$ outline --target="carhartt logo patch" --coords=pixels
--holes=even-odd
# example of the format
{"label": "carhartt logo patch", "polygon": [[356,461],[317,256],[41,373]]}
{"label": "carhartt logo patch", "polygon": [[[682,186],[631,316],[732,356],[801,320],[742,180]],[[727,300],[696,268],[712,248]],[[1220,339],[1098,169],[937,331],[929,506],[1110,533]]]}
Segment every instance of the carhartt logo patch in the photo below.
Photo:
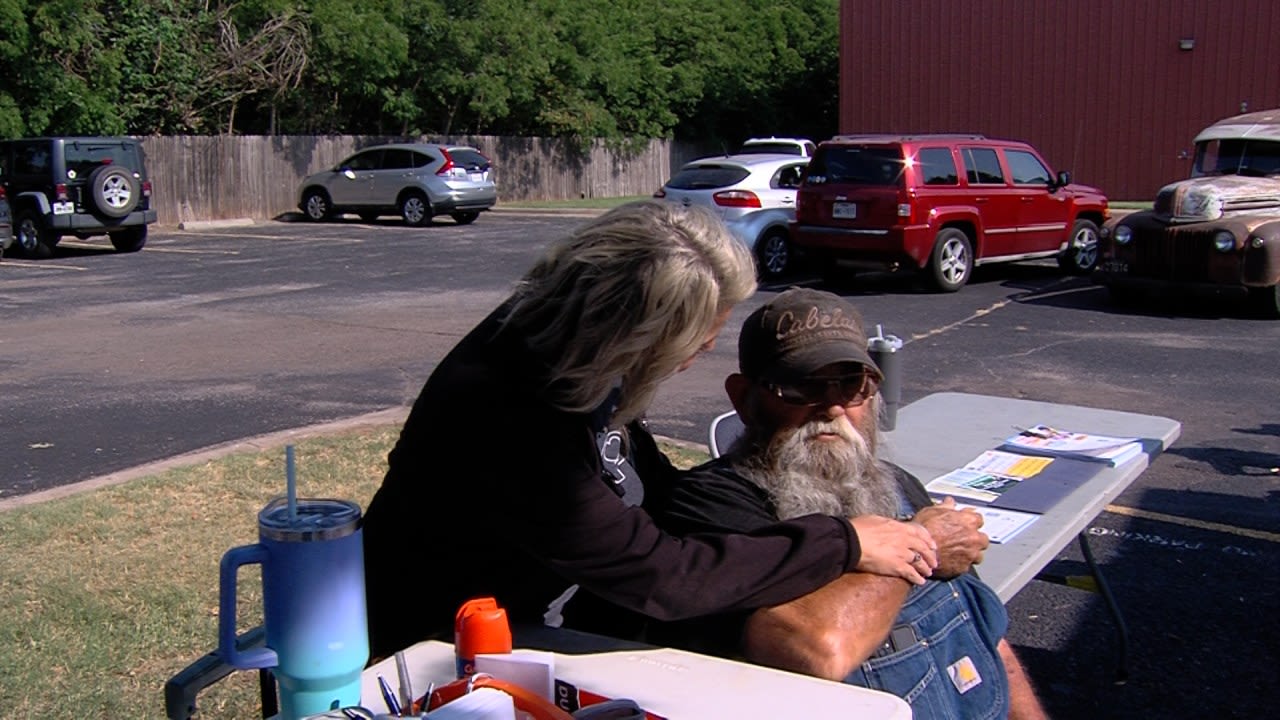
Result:
{"label": "carhartt logo patch", "polygon": [[982,683],[982,679],[970,657],[966,656],[947,668],[948,675],[959,692],[962,694]]}

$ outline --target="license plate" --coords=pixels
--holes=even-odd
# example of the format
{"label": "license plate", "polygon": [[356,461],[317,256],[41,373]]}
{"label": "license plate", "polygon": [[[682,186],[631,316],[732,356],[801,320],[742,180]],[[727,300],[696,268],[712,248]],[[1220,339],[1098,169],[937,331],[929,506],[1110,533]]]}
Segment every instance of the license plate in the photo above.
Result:
{"label": "license plate", "polygon": [[1106,272],[1121,273],[1128,273],[1128,266],[1127,262],[1115,260],[1106,260],[1100,265],[1102,265],[1101,269]]}
{"label": "license plate", "polygon": [[52,205],[53,214],[58,215],[73,214],[75,210],[73,202],[57,202]]}
{"label": "license plate", "polygon": [[469,176],[470,181],[475,182],[484,182],[484,173],[470,173]]}
{"label": "license plate", "polygon": [[848,202],[834,202],[832,208],[832,217],[836,219],[855,219],[857,216],[857,204]]}

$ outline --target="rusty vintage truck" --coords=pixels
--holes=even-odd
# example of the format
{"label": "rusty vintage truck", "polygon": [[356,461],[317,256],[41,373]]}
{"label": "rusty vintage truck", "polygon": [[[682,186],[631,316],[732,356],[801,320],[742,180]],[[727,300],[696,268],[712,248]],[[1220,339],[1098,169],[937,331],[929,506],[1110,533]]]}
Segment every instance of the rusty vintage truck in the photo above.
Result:
{"label": "rusty vintage truck", "polygon": [[1234,296],[1251,303],[1264,316],[1280,319],[1280,108],[1227,117],[1212,124],[1196,136],[1192,177],[1165,186],[1158,192],[1152,208],[1109,220],[1100,231],[1100,258],[1092,280],[1108,289],[1114,301],[1129,302],[1146,293],[1189,293]]}

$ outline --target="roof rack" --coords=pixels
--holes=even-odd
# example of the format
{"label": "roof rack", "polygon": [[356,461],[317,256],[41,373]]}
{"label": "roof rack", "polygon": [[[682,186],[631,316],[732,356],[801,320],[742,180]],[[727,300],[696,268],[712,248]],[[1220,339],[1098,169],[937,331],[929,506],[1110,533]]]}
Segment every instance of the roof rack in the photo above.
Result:
{"label": "roof rack", "polygon": [[884,133],[866,133],[864,134],[842,134],[834,136],[831,140],[855,140],[888,139],[913,141],[918,140],[941,139],[957,139],[980,140],[987,139],[985,135],[973,133],[922,133],[906,134]]}

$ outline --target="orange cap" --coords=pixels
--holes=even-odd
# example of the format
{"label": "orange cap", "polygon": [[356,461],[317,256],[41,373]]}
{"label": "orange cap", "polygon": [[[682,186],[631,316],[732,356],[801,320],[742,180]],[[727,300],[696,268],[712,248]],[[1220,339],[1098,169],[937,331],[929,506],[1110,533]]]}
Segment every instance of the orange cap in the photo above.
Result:
{"label": "orange cap", "polygon": [[474,670],[474,659],[477,654],[492,653],[510,653],[512,649],[512,637],[505,610],[497,605],[496,598],[486,597],[469,600],[462,605],[455,616],[455,636],[454,640],[459,676],[471,674]]}

